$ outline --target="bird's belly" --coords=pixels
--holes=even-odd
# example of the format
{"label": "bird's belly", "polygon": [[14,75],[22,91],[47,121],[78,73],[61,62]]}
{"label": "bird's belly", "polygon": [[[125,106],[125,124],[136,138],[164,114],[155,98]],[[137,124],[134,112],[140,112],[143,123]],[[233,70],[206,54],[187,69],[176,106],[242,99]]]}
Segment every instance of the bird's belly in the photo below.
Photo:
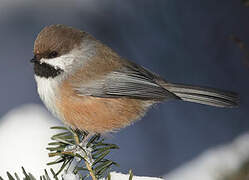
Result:
{"label": "bird's belly", "polygon": [[60,100],[57,105],[59,109],[63,114],[66,123],[72,127],[87,131],[93,133],[104,133],[114,131],[129,125],[133,122],[141,117],[145,112],[148,106],[144,101],[132,99],[124,98],[101,98],[86,96],[77,96],[69,97],[67,96],[63,97]]}

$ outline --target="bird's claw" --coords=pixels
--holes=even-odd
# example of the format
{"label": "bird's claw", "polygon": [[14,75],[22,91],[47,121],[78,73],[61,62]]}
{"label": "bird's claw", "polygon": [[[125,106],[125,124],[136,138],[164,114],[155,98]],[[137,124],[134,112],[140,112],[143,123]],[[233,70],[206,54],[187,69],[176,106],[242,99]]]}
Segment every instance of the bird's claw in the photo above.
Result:
{"label": "bird's claw", "polygon": [[75,156],[75,160],[78,162],[82,160],[82,158],[88,162],[90,164],[94,163],[93,162],[92,155],[91,156],[92,150],[92,148],[90,147],[85,146],[88,144],[83,142],[78,145],[69,145],[63,150],[66,152],[70,152],[74,154]]}

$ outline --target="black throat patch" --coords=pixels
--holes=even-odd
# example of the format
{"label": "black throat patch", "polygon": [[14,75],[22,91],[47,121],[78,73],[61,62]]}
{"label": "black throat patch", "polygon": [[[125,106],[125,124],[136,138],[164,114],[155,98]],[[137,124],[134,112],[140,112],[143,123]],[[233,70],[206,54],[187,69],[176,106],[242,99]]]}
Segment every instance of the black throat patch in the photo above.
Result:
{"label": "black throat patch", "polygon": [[57,76],[63,72],[63,70],[58,68],[56,68],[48,64],[44,63],[40,64],[39,62],[35,62],[34,65],[34,71],[37,76],[42,77],[49,78],[53,78]]}

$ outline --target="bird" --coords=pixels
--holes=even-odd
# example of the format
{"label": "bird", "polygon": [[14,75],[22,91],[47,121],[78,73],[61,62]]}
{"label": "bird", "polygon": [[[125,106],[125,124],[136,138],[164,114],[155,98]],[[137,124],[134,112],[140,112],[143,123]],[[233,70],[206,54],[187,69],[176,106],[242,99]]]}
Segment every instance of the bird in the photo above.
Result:
{"label": "bird", "polygon": [[122,57],[109,47],[88,33],[75,28],[60,24],[45,26],[38,35],[34,43],[33,53],[34,55],[31,61],[34,65],[34,75],[39,96],[47,108],[53,115],[61,120],[67,126],[75,130],[85,131],[91,134],[104,134],[117,131],[135,122],[143,117],[150,107],[161,102],[170,100],[185,101],[219,107],[235,107],[239,105],[239,101],[238,94],[230,91],[219,90],[212,88],[181,84],[173,83],[167,81],[157,74],[127,59]]}

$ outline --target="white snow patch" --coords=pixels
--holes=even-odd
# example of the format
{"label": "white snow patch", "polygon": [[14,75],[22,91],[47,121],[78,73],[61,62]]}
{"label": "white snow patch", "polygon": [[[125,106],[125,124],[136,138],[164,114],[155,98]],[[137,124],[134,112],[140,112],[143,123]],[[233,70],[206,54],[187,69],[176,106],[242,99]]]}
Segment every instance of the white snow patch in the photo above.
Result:
{"label": "white snow patch", "polygon": [[80,179],[79,175],[75,175],[74,173],[66,173],[62,175],[63,179],[66,180],[79,180]]}
{"label": "white snow patch", "polygon": [[[48,129],[52,126],[61,125],[57,122],[51,116],[42,106],[34,104],[30,105],[25,105],[21,107],[15,109],[6,114],[0,121],[0,142],[1,146],[0,151],[0,174],[5,180],[6,176],[6,171],[12,173],[16,172],[22,177],[23,174],[21,169],[22,165],[25,169],[25,170],[33,174],[37,178],[44,173],[44,169],[48,168],[45,164],[52,160],[52,159],[48,157],[48,152],[46,148],[51,136],[57,131]],[[55,169],[59,167],[53,166]]]}
{"label": "white snow patch", "polygon": [[181,179],[188,180],[217,180],[224,176],[234,172],[239,169],[242,164],[249,160],[249,133],[245,133],[247,134],[242,135],[235,140],[230,144],[225,145],[214,148],[209,150],[205,152],[195,159],[183,165],[177,169],[165,176],[164,175],[165,179],[174,180],[183,180]]}
{"label": "white snow patch", "polygon": [[[131,175],[127,174],[124,174],[115,172],[111,172],[110,174],[111,176],[111,180],[129,180],[129,176]],[[132,180],[164,180],[160,178],[150,177],[134,176],[133,176]],[[102,179],[100,180],[104,180],[106,179]]]}

